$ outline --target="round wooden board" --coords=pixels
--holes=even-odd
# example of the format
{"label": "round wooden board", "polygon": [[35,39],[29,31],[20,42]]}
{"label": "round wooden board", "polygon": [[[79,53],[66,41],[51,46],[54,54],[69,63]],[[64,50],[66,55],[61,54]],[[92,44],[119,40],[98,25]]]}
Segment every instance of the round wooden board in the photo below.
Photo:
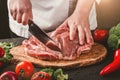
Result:
{"label": "round wooden board", "polygon": [[90,52],[81,54],[76,60],[72,61],[58,60],[60,61],[46,61],[37,59],[33,57],[28,56],[25,52],[24,49],[24,47],[20,45],[20,46],[13,47],[10,52],[11,52],[11,53],[13,56],[13,60],[21,61],[26,60],[31,62],[36,65],[40,67],[53,67],[58,68],[56,67],[65,68],[71,68],[86,66],[94,64],[101,61],[106,57],[107,51],[107,50],[103,45],[96,43],[92,48]]}

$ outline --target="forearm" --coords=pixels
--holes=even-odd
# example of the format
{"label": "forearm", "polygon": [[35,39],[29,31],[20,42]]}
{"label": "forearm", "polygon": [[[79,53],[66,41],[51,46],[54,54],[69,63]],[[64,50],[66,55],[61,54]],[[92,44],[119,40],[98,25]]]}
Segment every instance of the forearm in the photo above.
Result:
{"label": "forearm", "polygon": [[89,14],[91,10],[93,4],[95,0],[78,0],[76,7],[74,11],[74,13],[78,13]]}

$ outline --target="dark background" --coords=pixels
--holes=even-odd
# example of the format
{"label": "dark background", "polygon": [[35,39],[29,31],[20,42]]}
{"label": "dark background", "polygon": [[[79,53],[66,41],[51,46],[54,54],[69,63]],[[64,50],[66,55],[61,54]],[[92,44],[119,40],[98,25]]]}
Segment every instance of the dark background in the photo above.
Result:
{"label": "dark background", "polygon": [[[98,5],[97,6],[97,16],[98,24],[98,28],[104,29],[108,29],[113,26],[120,22],[120,7],[119,9],[120,5],[120,0],[102,0],[100,4]],[[10,36],[10,32],[9,34],[10,29],[9,28],[8,16],[7,5],[7,0],[0,0],[0,38],[9,38]]]}
{"label": "dark background", "polygon": [[[67,70],[66,73],[69,73],[70,79],[71,80],[119,80],[120,78],[120,70],[119,70],[112,74],[108,76],[103,77],[99,76],[99,73],[103,67],[104,67],[108,64],[113,60],[113,52],[108,49],[108,54],[105,60],[102,62],[98,64],[89,66],[90,67],[86,67],[75,69]],[[102,2],[98,5],[97,6],[97,16],[98,24],[98,28],[105,29],[109,29],[113,26],[119,23],[120,21],[120,0],[102,0]],[[8,19],[7,4],[7,0],[0,0],[0,38],[10,38],[10,35],[9,30],[10,32]],[[5,67],[4,69],[0,69],[1,70],[5,71],[6,70],[12,69],[14,70],[15,65],[9,65],[9,67]],[[15,43],[21,42],[20,41],[19,39],[17,40],[15,41],[19,41]],[[4,39],[3,41],[5,41]]]}
{"label": "dark background", "polygon": [[9,38],[10,36],[9,30],[10,32],[9,25],[8,17],[7,4],[7,0],[0,0],[0,38]]}

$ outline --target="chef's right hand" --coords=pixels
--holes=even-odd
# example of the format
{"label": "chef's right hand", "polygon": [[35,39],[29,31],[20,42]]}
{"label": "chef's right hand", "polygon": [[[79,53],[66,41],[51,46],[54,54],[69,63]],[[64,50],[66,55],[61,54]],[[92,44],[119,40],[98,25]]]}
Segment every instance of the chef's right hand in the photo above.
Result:
{"label": "chef's right hand", "polygon": [[19,23],[23,23],[21,24],[26,25],[28,24],[28,20],[31,19],[32,19],[33,15],[32,14],[32,6],[30,0],[9,0],[8,5],[9,3],[9,9],[11,10],[9,10],[14,20],[15,20]]}

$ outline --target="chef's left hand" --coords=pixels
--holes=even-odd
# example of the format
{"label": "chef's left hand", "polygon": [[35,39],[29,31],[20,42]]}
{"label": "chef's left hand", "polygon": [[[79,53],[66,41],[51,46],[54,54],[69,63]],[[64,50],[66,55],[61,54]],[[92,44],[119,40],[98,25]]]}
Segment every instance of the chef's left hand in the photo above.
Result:
{"label": "chef's left hand", "polygon": [[89,19],[89,15],[88,14],[80,13],[73,13],[69,18],[65,20],[65,22],[61,25],[60,26],[60,27],[65,26],[67,26],[69,29],[70,40],[74,40],[76,34],[78,34],[79,40],[80,45],[84,45],[85,43],[92,44],[94,43],[92,35],[90,29]]}

